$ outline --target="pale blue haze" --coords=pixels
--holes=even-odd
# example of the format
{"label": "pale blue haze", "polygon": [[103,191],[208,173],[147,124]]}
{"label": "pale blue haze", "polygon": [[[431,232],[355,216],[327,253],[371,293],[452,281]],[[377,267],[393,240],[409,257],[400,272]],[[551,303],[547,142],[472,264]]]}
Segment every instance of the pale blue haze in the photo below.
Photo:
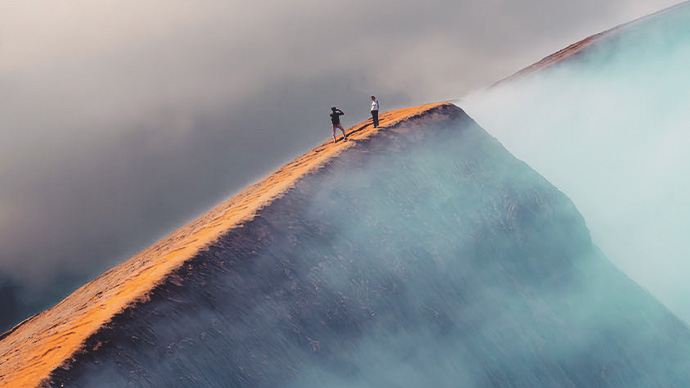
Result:
{"label": "pale blue haze", "polygon": [[459,102],[484,128],[495,136],[512,152],[542,174],[572,199],[585,218],[595,241],[610,259],[686,321],[690,323],[690,245],[687,240],[690,232],[690,5],[685,3],[666,13],[623,29],[586,50],[581,56],[523,79],[508,83],[470,96]]}

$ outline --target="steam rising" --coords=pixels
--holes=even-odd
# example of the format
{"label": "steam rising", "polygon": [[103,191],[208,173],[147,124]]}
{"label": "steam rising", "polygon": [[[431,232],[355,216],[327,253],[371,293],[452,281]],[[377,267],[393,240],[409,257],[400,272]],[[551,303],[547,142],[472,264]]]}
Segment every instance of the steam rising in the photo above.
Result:
{"label": "steam rising", "polygon": [[461,104],[481,125],[494,135],[512,152],[542,174],[572,199],[587,221],[594,240],[613,261],[636,281],[647,288],[685,321],[690,323],[690,302],[687,297],[690,292],[690,245],[687,238],[690,233],[690,114],[690,78],[688,70],[690,63],[690,5],[686,3],[661,16],[630,26],[614,36],[606,38],[581,55],[554,67],[466,98]]}
{"label": "steam rising", "polygon": [[8,289],[4,303],[17,307],[18,314],[0,314],[0,330],[57,301],[92,277],[127,258],[236,191],[329,137],[328,108],[334,104],[344,109],[346,126],[367,118],[370,94],[378,95],[385,110],[444,99],[489,83],[592,31],[597,31],[671,4],[676,0],[561,0],[555,1],[523,0],[517,8],[514,1],[438,0],[406,4],[391,0],[370,1],[360,0],[318,1],[157,0],[0,1],[0,289]]}
{"label": "steam rising", "polygon": [[323,169],[307,177],[285,196],[262,210],[260,216],[228,234],[180,271],[178,280],[158,288],[149,302],[116,319],[112,328],[92,339],[94,345],[104,343],[57,376],[71,387],[187,387],[191,385],[233,387],[497,387],[608,386],[612,387],[685,386],[690,380],[688,365],[690,332],[658,302],[618,271],[592,246],[588,231],[572,203],[528,166],[517,160],[465,116],[448,127],[425,126],[399,129],[403,134],[385,134],[352,148]]}

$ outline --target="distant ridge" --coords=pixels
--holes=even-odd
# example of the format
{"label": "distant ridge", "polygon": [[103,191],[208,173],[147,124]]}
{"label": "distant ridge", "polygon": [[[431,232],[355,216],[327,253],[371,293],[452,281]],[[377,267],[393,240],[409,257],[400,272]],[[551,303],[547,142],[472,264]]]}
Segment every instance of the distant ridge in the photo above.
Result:
{"label": "distant ridge", "polygon": [[77,290],[54,307],[29,318],[0,336],[0,386],[16,388],[48,385],[47,380],[52,372],[59,367],[67,367],[75,354],[83,350],[86,340],[105,327],[116,316],[137,303],[147,301],[149,293],[162,283],[178,281],[171,274],[230,230],[242,227],[244,222],[251,220],[261,209],[283,195],[301,179],[322,167],[346,149],[356,146],[358,141],[364,140],[379,132],[422,119],[443,117],[461,109],[449,103],[435,103],[383,113],[380,117],[380,127],[375,129],[368,120],[348,129],[349,142],[326,142],[284,166],[261,181],[249,187],[172,234],[123,263],[106,272]]}
{"label": "distant ridge", "polygon": [[590,47],[604,39],[611,37],[639,24],[644,23],[666,14],[671,13],[682,7],[690,6],[690,0],[676,5],[675,5],[657,12],[623,24],[600,33],[595,34],[568,46],[519,71],[514,74],[495,83],[489,88],[492,88],[507,83],[515,81],[539,71],[553,66],[565,61],[574,59]]}

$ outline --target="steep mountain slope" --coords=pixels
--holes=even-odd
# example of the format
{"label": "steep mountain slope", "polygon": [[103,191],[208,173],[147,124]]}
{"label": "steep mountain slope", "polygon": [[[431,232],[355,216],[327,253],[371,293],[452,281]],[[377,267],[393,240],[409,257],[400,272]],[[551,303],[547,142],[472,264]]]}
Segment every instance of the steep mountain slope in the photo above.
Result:
{"label": "steep mountain slope", "polygon": [[319,147],[155,246],[83,287],[61,304],[18,326],[1,339],[0,383],[9,386],[33,386],[50,374],[44,385],[73,387],[306,386],[515,386],[611,387],[686,386],[689,382],[690,330],[643,290],[622,274],[593,246],[585,223],[569,199],[502,147],[459,108],[441,103],[387,114],[379,131],[360,124],[351,142]]}
{"label": "steep mountain slope", "polygon": [[[0,387],[11,381],[13,387],[34,386],[47,377],[52,370],[68,361],[71,356],[81,348],[85,340],[103,327],[113,316],[137,301],[145,301],[153,288],[158,284],[166,281],[170,273],[207,246],[228,230],[237,227],[254,216],[256,212],[276,198],[281,196],[302,177],[318,169],[345,149],[354,146],[354,142],[331,144],[327,142],[285,166],[262,181],[246,189],[231,199],[126,262],[105,273],[76,291],[56,306],[24,321],[0,337]],[[403,121],[416,118],[419,114],[432,115],[433,104],[383,114],[380,118],[382,126],[394,126]],[[364,139],[376,133],[370,125],[363,123],[349,129],[353,140]]]}
{"label": "steep mountain slope", "polygon": [[690,152],[690,133],[687,126],[690,121],[690,77],[687,69],[690,62],[690,1],[585,40],[529,68],[485,91],[466,98],[462,106],[490,133],[495,136],[515,155],[526,162],[571,198],[585,217],[595,242],[617,266],[650,291],[686,322],[690,322],[690,300],[686,297],[690,290],[690,245],[686,243],[690,228]]}

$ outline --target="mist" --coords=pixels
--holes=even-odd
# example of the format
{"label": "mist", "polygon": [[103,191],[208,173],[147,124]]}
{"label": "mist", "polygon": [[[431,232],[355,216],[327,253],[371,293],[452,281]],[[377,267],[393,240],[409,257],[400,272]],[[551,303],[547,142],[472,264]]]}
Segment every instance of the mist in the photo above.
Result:
{"label": "mist", "polygon": [[8,307],[0,320],[2,328],[54,303],[90,278],[124,260],[238,190],[329,137],[328,107],[336,105],[345,110],[345,126],[367,118],[370,94],[378,97],[384,110],[446,99],[486,85],[593,31],[601,30],[673,3],[669,1],[620,0],[603,3],[596,1],[522,2],[518,8],[508,1],[438,1],[403,5],[389,0],[373,4],[363,1],[316,2],[162,1],[0,1],[0,285]]}
{"label": "mist", "polygon": [[571,201],[526,164],[517,160],[456,107],[454,122],[419,122],[379,134],[348,150],[316,172],[302,180],[284,196],[262,209],[257,217],[232,230],[174,274],[175,280],[156,287],[148,302],[123,314],[87,343],[88,354],[75,356],[75,363],[58,372],[55,383],[75,387],[187,387],[191,385],[234,387],[496,387],[609,386],[613,387],[684,386],[689,380],[690,331],[675,316],[617,269],[593,245],[584,222]]}
{"label": "mist", "polygon": [[484,128],[495,136],[515,155],[529,164],[572,199],[585,218],[595,242],[613,262],[686,321],[690,323],[690,302],[687,297],[690,290],[690,246],[686,240],[690,229],[690,97],[690,76],[687,71],[690,60],[690,6],[686,3],[667,14],[629,27],[599,43],[576,58],[537,73],[470,96],[459,102]]}

